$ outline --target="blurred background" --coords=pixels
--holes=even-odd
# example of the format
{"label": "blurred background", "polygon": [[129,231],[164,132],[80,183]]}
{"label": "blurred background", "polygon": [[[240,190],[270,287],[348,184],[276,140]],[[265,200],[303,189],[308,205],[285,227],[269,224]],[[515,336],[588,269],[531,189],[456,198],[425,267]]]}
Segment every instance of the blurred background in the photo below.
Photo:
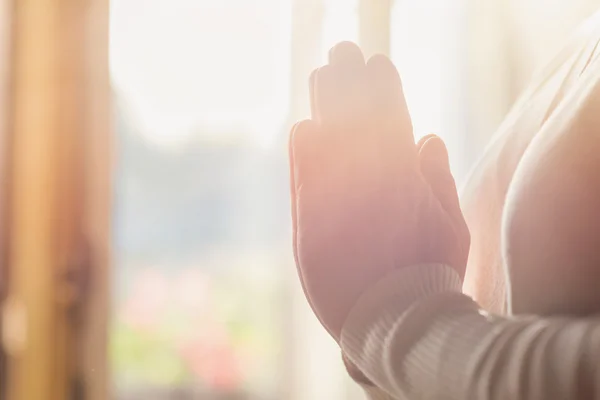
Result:
{"label": "blurred background", "polygon": [[417,133],[440,132],[457,148],[462,147],[465,103],[462,87],[465,56],[465,6],[442,1],[360,2],[356,0],[174,0],[112,0],[110,18],[110,68],[115,110],[116,155],[114,225],[115,249],[110,346],[114,390],[118,399],[212,399],[224,394],[229,399],[348,399],[353,388],[345,376],[337,345],[321,330],[300,292],[291,255],[287,141],[288,130],[294,121],[308,116],[307,79],[311,70],[327,62],[327,50],[342,39],[363,43],[366,53],[388,52],[402,71]]}
{"label": "blurred background", "polygon": [[216,398],[220,392],[236,399],[347,399],[357,395],[343,374],[338,349],[317,324],[298,289],[291,256],[286,149],[288,129],[294,121],[307,116],[307,78],[310,71],[326,61],[327,50],[341,39],[361,42],[367,54],[387,52],[401,72],[417,136],[435,131],[449,144],[454,169],[460,181],[481,152],[487,140],[534,69],[554,52],[564,34],[596,7],[592,3],[559,1],[479,2],[432,0],[361,1],[347,0],[111,0],[110,65],[116,117],[117,159],[114,219],[115,249],[110,347],[116,398]]}
{"label": "blurred background", "polygon": [[[111,177],[110,183],[85,197],[110,199],[110,232],[102,237],[108,241],[105,276],[108,281],[95,298],[100,322],[89,331],[106,332],[105,337],[86,334],[83,347],[100,346],[92,358],[107,355],[106,381],[111,398],[119,400],[268,400],[359,399],[363,396],[345,375],[338,349],[311,314],[297,281],[291,250],[287,152],[287,134],[293,122],[308,116],[308,74],[327,60],[327,50],[342,39],[358,42],[367,54],[387,53],[400,70],[417,138],[431,132],[441,135],[448,145],[456,178],[460,184],[506,113],[537,68],[549,60],[572,30],[600,6],[599,0],[110,0],[88,0],[74,13],[66,2],[43,0],[44,7],[0,0],[0,39],[0,57],[20,45],[9,32],[12,19],[30,21],[14,28],[36,32],[31,26],[45,22],[44,12],[63,8],[60,21],[79,21],[96,27],[83,44],[88,69],[107,61],[110,90],[100,96],[87,75],[82,86],[113,105],[105,112],[91,100],[87,115],[112,115],[111,162],[94,161],[92,169]],[[19,92],[0,61],[0,92]],[[7,96],[0,98],[0,111],[11,114]],[[102,57],[102,34],[108,34],[107,59]],[[47,97],[38,110],[49,110],[52,97]],[[87,155],[106,151],[89,144]],[[65,47],[62,58],[80,54]],[[89,367],[86,372],[94,379],[102,374]],[[88,362],[87,350],[81,350],[82,365]],[[9,340],[14,357],[20,347]],[[8,215],[8,206],[2,207],[0,217]],[[78,92],[86,105],[87,92]],[[111,136],[98,128],[98,136]],[[17,72],[26,63],[13,65]],[[23,274],[23,288],[29,278]]]}

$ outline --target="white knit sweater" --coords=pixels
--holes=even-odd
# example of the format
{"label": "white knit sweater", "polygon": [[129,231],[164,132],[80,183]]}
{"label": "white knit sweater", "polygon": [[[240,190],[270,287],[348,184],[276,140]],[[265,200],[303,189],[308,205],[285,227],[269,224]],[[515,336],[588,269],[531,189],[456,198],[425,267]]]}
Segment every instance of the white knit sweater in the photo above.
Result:
{"label": "white knit sweater", "polygon": [[445,265],[430,264],[401,269],[381,281],[364,294],[349,316],[343,329],[341,345],[345,354],[376,386],[364,388],[371,400],[407,399],[478,400],[553,400],[600,399],[600,319],[545,319],[533,317],[505,318],[485,314],[474,301],[461,293],[461,282],[455,271]]}

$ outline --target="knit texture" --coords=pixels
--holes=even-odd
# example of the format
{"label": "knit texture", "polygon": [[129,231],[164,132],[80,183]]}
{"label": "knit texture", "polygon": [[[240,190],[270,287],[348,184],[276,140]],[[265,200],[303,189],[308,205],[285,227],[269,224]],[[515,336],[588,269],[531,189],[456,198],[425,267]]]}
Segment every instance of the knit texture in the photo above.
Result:
{"label": "knit texture", "polygon": [[460,293],[460,280],[457,274],[447,266],[430,264],[401,269],[381,281],[364,294],[349,316],[342,332],[341,346],[345,354],[377,387],[365,387],[366,394],[373,400],[409,399],[478,400],[551,400],[600,399],[600,370],[597,366],[600,358],[600,318],[577,319],[528,317],[524,318],[504,318],[487,315],[468,297]]}

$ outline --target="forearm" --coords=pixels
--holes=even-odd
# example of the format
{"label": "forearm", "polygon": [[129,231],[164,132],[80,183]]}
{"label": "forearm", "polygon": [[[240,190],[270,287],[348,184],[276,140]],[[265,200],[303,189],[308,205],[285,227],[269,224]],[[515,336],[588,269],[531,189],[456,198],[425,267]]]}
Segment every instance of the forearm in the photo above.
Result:
{"label": "forearm", "polygon": [[377,386],[395,398],[443,399],[521,399],[525,400],[578,399],[595,398],[600,376],[595,364],[600,354],[600,324],[595,320],[503,319],[484,315],[473,301],[459,293],[461,283],[449,268],[440,266],[420,266],[407,269],[387,278],[363,297],[351,315],[344,329],[342,346],[347,355]]}

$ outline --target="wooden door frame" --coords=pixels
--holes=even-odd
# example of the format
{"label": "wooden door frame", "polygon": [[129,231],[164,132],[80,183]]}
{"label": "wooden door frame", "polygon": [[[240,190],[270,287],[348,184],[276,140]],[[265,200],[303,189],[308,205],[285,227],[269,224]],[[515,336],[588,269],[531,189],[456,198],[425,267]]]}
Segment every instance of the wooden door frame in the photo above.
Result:
{"label": "wooden door frame", "polygon": [[[8,257],[7,250],[9,246],[8,239],[8,232],[9,198],[10,154],[8,150],[10,146],[10,112],[8,99],[11,91],[10,82],[10,59],[12,35],[12,21],[10,17],[12,5],[11,0],[0,0],[0,307],[3,303],[6,295],[8,280]],[[6,359],[3,346],[0,346],[0,399],[4,399],[6,394]],[[0,332],[2,332],[2,318],[0,318]]]}
{"label": "wooden door frame", "polygon": [[12,88],[7,99],[10,127],[2,137],[10,139],[4,153],[10,154],[8,189],[2,196],[10,196],[10,213],[5,212],[5,238],[10,237],[7,264],[11,273],[7,300],[2,308],[3,346],[7,353],[8,377],[7,400],[50,400],[79,399],[104,400],[108,398],[107,337],[108,284],[110,229],[110,89],[108,71],[108,0],[87,0],[76,2],[56,0],[13,0],[9,18],[14,24],[13,47],[10,59]]}

